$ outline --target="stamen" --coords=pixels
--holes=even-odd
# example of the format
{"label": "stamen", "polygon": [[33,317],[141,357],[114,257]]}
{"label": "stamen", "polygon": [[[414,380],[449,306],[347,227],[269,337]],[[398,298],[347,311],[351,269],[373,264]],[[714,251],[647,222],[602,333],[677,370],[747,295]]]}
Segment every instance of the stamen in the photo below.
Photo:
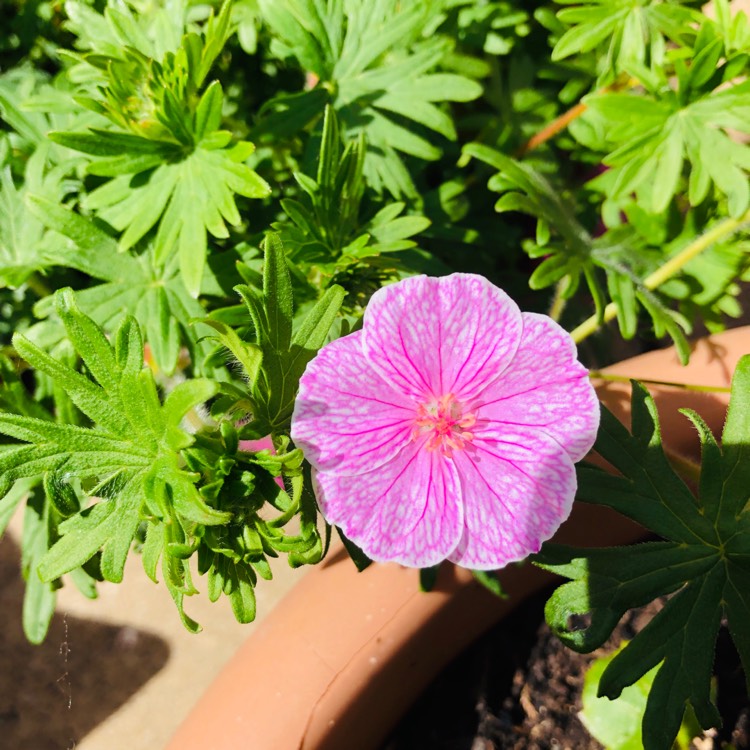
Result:
{"label": "stamen", "polygon": [[470,429],[476,424],[477,420],[475,413],[469,412],[464,413],[461,406],[452,393],[448,393],[441,396],[419,404],[411,433],[411,440],[415,440],[424,435],[430,434],[424,446],[427,451],[438,451],[447,458],[452,458],[453,452],[465,449],[468,443],[472,442],[474,436]]}

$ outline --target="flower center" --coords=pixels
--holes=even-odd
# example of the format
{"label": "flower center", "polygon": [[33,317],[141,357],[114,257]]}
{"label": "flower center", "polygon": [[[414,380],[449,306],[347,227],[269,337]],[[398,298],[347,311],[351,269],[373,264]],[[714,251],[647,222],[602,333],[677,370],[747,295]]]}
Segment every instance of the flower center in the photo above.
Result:
{"label": "flower center", "polygon": [[477,423],[476,415],[472,412],[464,412],[453,394],[449,393],[419,404],[410,439],[415,440],[425,434],[429,435],[425,446],[428,451],[439,450],[444,457],[451,458],[453,450],[463,450],[473,439],[473,433],[469,430]]}

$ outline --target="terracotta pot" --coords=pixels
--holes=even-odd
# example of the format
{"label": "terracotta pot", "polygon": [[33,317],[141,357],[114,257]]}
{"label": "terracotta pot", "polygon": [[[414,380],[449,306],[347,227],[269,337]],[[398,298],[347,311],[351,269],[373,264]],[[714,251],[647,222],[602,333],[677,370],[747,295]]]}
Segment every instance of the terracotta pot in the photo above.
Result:
{"label": "terracotta pot", "polygon": [[[311,571],[252,633],[179,730],[166,750],[368,750],[377,748],[404,711],[434,677],[458,652],[552,578],[530,565],[511,565],[498,574],[509,599],[497,599],[476,583],[467,571],[444,564],[434,591],[421,594],[417,571],[393,565],[374,565],[358,574],[342,549],[337,549],[319,566]],[[644,379],[728,386],[738,358],[750,350],[750,328],[740,328],[698,342],[688,367],[681,367],[671,349],[652,352],[610,367],[606,372]],[[694,429],[677,408],[694,407],[718,434],[724,418],[728,395],[693,392],[662,386],[652,386],[669,451],[698,458],[698,442]],[[606,509],[579,503],[554,540],[584,546],[605,546],[636,541],[644,530]],[[630,385],[602,381],[596,385],[601,398],[623,421],[628,421]]]}

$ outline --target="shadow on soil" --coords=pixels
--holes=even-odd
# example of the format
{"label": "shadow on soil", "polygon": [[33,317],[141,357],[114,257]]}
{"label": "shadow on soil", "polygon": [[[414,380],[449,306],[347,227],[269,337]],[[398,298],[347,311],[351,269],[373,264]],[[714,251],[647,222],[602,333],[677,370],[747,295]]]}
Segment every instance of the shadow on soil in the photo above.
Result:
{"label": "shadow on soil", "polygon": [[21,620],[24,585],[19,572],[20,553],[16,544],[6,537],[0,540],[0,689],[0,746],[5,750],[72,750],[83,737],[124,703],[164,666],[169,656],[169,647],[162,639],[131,627],[119,627],[73,617],[61,612],[55,614],[46,640],[40,647],[29,644],[22,633]]}

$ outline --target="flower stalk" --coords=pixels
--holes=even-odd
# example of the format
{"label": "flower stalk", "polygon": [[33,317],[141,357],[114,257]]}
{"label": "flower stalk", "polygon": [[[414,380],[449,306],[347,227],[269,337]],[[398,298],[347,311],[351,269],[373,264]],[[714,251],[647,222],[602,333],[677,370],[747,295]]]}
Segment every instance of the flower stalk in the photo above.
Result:
{"label": "flower stalk", "polygon": [[[677,382],[638,378],[639,382],[648,385],[656,385],[677,388],[683,390],[698,392],[715,393],[731,393],[731,387],[692,384]],[[589,378],[594,379],[625,383],[630,383],[632,379],[631,377],[606,373],[599,371],[593,370],[589,372]]]}
{"label": "flower stalk", "polygon": [[[730,236],[741,230],[750,220],[750,209],[737,219],[731,218],[725,219],[691,242],[682,250],[646,278],[643,283],[645,288],[649,290],[654,290],[678,273],[688,262],[717,242]],[[578,326],[571,333],[573,340],[578,343],[597,331],[605,323],[616,317],[617,311],[617,305],[613,302],[606,306],[601,317],[593,315]]]}

